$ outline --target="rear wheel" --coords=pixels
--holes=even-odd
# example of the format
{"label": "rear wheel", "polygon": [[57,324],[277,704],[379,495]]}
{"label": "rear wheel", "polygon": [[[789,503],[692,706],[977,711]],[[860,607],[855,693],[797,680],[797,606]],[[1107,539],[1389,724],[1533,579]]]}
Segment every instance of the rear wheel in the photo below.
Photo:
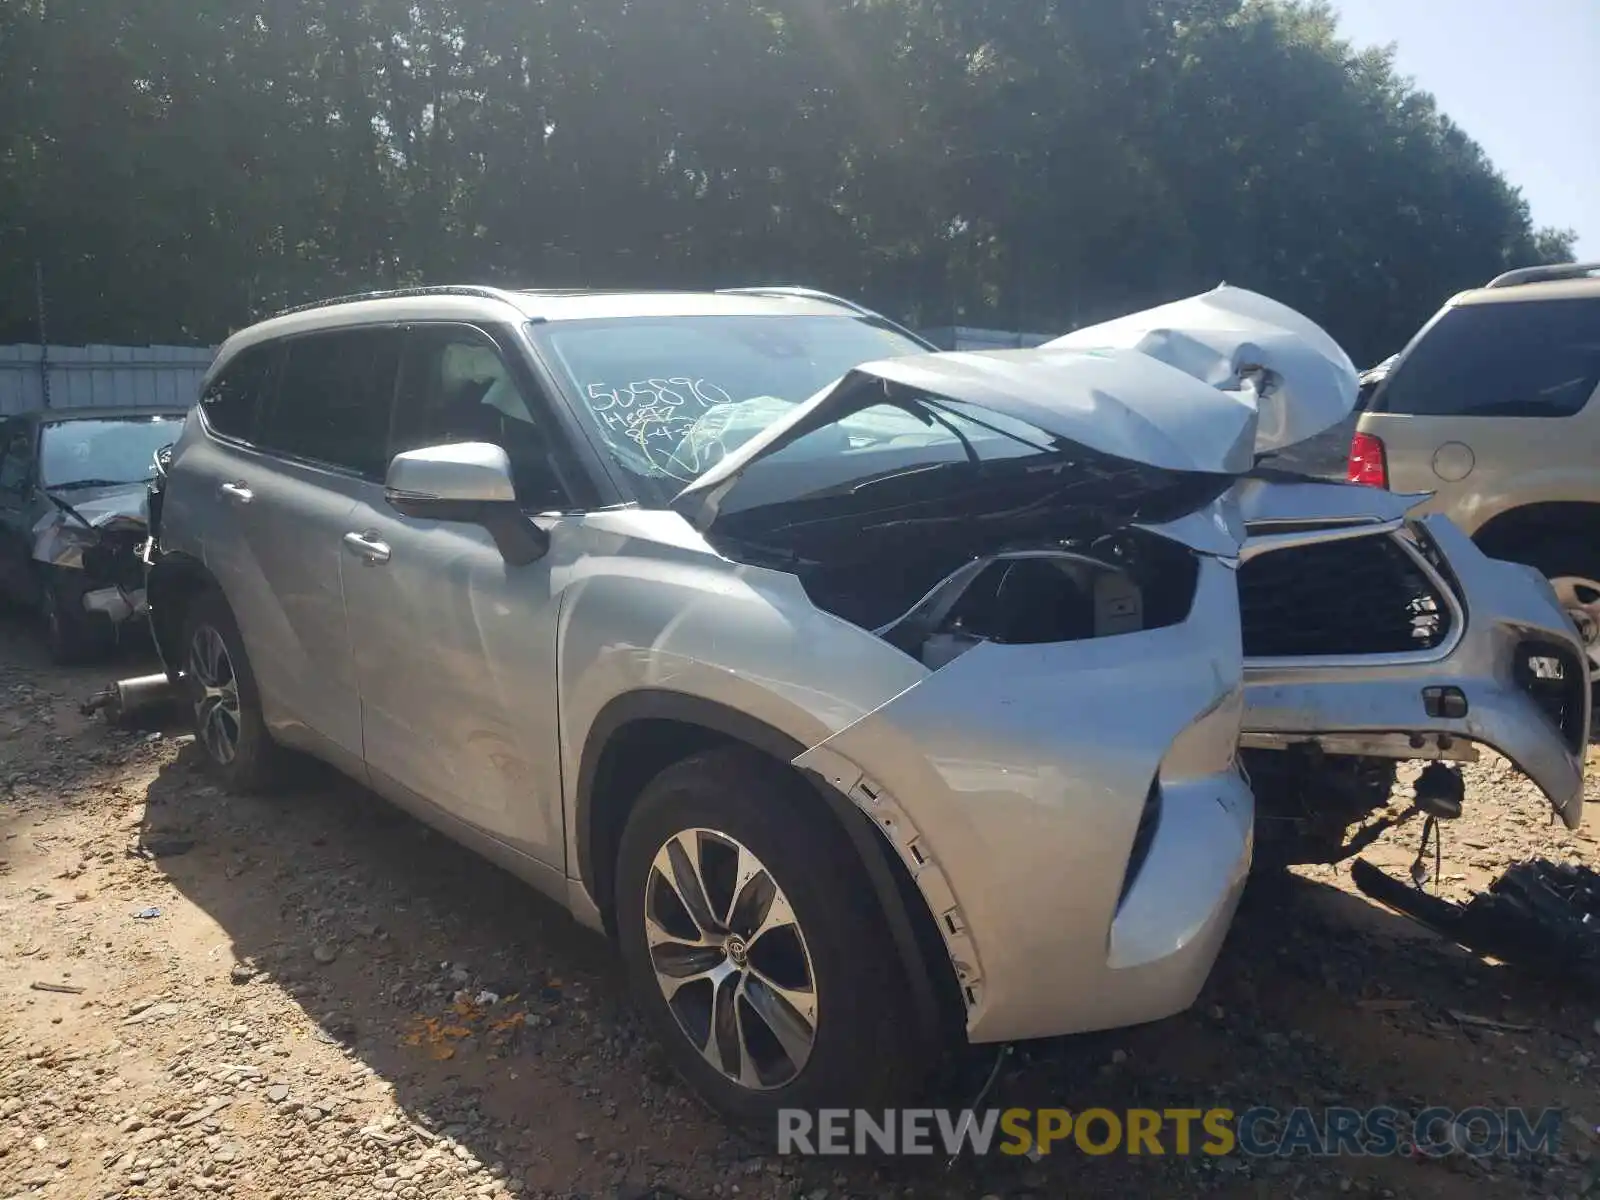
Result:
{"label": "rear wheel", "polygon": [[616,903],[617,929],[632,989],[652,1030],[685,1080],[718,1114],[764,1138],[774,1135],[779,1109],[889,1106],[913,1089],[927,1065],[915,1042],[908,990],[884,922],[847,838],[799,781],[753,752],[725,748],[696,755],[664,770],[644,791],[629,819],[619,850]]}
{"label": "rear wheel", "polygon": [[186,693],[192,709],[197,742],[218,774],[234,789],[243,791],[264,790],[277,780],[283,752],[272,740],[263,719],[258,688],[231,609],[219,592],[208,591],[195,598],[186,614],[183,656]]}

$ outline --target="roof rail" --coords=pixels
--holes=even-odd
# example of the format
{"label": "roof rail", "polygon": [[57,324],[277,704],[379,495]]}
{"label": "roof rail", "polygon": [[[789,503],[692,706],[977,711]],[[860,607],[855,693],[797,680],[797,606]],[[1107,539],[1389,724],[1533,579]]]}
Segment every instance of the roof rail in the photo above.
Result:
{"label": "roof rail", "polygon": [[857,314],[882,322],[930,350],[939,349],[932,342],[880,313],[852,300],[824,291],[807,287],[790,285],[758,285],[741,287],[718,289],[716,294],[802,298],[837,305]]}
{"label": "roof rail", "polygon": [[437,285],[364,292],[333,297],[292,306],[275,312],[273,318],[326,307],[373,300],[438,296],[463,296],[514,302],[508,290],[480,285]]}
{"label": "roof rail", "polygon": [[822,290],[792,285],[758,285],[733,288],[718,289],[718,294],[790,297],[816,300],[841,306],[862,315],[877,317],[881,315],[866,308],[858,303]]}
{"label": "roof rail", "polygon": [[1571,262],[1529,267],[1508,271],[1494,278],[1484,286],[1491,289],[1541,282],[1582,278],[1600,272],[1600,262],[1577,263]]}

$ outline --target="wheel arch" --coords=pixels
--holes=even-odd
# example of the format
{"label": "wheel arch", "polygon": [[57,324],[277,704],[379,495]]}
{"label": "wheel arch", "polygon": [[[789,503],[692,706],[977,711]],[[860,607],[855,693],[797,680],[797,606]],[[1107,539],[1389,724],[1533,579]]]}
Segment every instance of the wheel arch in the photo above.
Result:
{"label": "wheel arch", "polygon": [[151,568],[145,581],[151,634],[162,663],[170,678],[175,679],[182,669],[182,635],[189,605],[195,597],[209,590],[221,590],[217,580],[200,560],[187,554],[176,553],[160,556]]}
{"label": "wheel arch", "polygon": [[1600,536],[1600,504],[1581,501],[1551,501],[1530,504],[1506,510],[1493,517],[1473,534],[1473,540],[1486,555],[1511,561],[1523,562],[1529,549],[1556,539],[1576,538],[1595,539]]}
{"label": "wheel arch", "polygon": [[575,830],[578,868],[610,936],[616,937],[614,893],[615,865],[622,832],[636,799],[650,779],[675,762],[722,744],[749,747],[804,782],[817,807],[847,835],[886,921],[917,1008],[919,1022],[930,1037],[940,1037],[960,1024],[963,1014],[955,970],[931,912],[897,853],[871,820],[845,796],[792,764],[808,748],[790,735],[742,711],[699,697],[660,689],[645,689],[616,696],[597,715],[581,753],[576,790]]}

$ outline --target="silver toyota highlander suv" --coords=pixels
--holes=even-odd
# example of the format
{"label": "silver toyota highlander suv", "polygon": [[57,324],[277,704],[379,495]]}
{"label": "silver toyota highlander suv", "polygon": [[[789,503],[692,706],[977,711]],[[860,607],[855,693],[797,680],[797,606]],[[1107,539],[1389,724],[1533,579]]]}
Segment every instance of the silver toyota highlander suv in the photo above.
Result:
{"label": "silver toyota highlander suv", "polygon": [[[941,355],[881,318],[835,298],[771,288],[712,294],[598,294],[443,288],[331,302],[276,317],[228,340],[166,465],[147,598],[168,673],[189,690],[201,745],[236,786],[266,785],[285,746],[323,758],[539,887],[617,941],[644,1014],[690,1084],[730,1118],[769,1125],[776,1108],[886,1103],[911,1087],[942,1038],[994,1043],[1148,1022],[1189,1006],[1213,964],[1252,859],[1254,804],[1237,759],[1246,695],[1238,578],[1242,561],[1355,538],[1377,546],[1405,524],[1392,513],[1331,511],[1326,493],[1248,480],[1263,445],[1289,436],[1286,378],[1247,354],[1234,380],[1148,346]],[[1581,657],[1559,610],[1522,575],[1489,580],[1525,632]],[[1354,402],[1355,371],[1318,343],[1304,391]],[[1524,750],[1562,758],[1561,732],[1529,698]],[[1508,702],[1458,662],[1447,683],[1486,688],[1488,719]],[[1253,332],[1285,309],[1255,296],[1241,318]],[[1400,723],[1436,733],[1421,696]],[[1415,553],[1432,563],[1443,553],[1424,530]],[[1289,712],[1287,745],[1314,736]],[[1245,546],[1250,517],[1275,526]]]}

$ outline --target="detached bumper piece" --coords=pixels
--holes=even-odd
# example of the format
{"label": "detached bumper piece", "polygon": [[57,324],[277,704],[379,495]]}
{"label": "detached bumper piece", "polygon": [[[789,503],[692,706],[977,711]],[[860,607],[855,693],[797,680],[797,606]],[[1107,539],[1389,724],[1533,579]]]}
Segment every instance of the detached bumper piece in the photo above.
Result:
{"label": "detached bumper piece", "polygon": [[148,607],[145,591],[141,588],[130,592],[119,586],[110,586],[87,591],[82,598],[85,611],[104,614],[114,625],[120,625],[132,617],[147,615]]}
{"label": "detached bumper piece", "polygon": [[[1568,828],[1578,828],[1583,815],[1585,754],[1590,716],[1589,675],[1583,645],[1547,582],[1530,568],[1490,559],[1446,518],[1433,514],[1413,523],[1406,535],[1376,535],[1349,542],[1269,552],[1240,568],[1247,703],[1244,745],[1273,750],[1313,741],[1330,754],[1467,759],[1472,747],[1487,747],[1509,759],[1540,788]],[[1312,550],[1330,556],[1314,564]],[[1372,633],[1360,632],[1370,615]]]}
{"label": "detached bumper piece", "polygon": [[1358,859],[1352,866],[1352,879],[1364,894],[1430,928],[1471,951],[1546,975],[1564,977],[1587,986],[1600,985],[1600,873],[1582,866],[1537,860],[1516,864],[1465,905],[1459,905],[1393,879],[1371,863]]}

